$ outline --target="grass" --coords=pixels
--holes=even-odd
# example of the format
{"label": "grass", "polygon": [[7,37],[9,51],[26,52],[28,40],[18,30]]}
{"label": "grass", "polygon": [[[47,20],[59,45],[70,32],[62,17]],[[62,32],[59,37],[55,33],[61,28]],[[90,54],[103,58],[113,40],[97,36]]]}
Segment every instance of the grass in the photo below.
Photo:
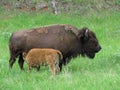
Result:
{"label": "grass", "polygon": [[[7,11],[1,9],[0,18],[0,71],[0,90],[53,90],[104,90],[118,90],[120,89],[119,84],[120,86],[120,41],[119,43],[120,37],[120,21],[119,16],[120,18],[120,13],[118,12],[103,12],[96,14],[90,14],[85,16],[69,15],[55,15],[47,13],[29,12]],[[9,70],[9,53],[8,44],[9,38],[12,32],[23,29],[28,29],[43,26],[43,25],[56,24],[64,24],[68,23],[73,25],[79,28],[81,28],[84,26],[88,27],[95,32],[97,36],[102,47],[102,49],[97,55],[96,53],[96,57],[92,60],[88,58],[79,57],[72,59],[70,63],[68,65],[64,66],[62,71],[61,73],[56,75],[54,79],[51,79],[51,74],[49,71],[48,67],[42,67],[40,71],[38,72],[37,73],[34,69],[31,73],[27,73],[27,65],[25,62],[25,71],[20,71],[17,61],[17,59],[14,65],[12,70]]]}

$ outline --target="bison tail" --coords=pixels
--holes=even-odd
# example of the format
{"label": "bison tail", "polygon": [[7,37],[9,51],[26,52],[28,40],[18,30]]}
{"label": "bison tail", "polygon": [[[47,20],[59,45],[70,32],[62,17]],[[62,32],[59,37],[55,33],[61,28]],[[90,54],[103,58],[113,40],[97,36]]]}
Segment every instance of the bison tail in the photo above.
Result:
{"label": "bison tail", "polygon": [[9,40],[9,49],[11,57],[16,58],[17,56],[16,51],[16,47],[12,39],[13,33]]}

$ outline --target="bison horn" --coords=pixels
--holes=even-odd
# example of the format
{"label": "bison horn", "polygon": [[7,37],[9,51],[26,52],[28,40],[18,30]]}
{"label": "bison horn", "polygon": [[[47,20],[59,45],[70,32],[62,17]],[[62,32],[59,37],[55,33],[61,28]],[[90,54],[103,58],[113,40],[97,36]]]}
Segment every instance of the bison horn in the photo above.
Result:
{"label": "bison horn", "polygon": [[85,33],[85,37],[88,37],[88,29],[86,29]]}

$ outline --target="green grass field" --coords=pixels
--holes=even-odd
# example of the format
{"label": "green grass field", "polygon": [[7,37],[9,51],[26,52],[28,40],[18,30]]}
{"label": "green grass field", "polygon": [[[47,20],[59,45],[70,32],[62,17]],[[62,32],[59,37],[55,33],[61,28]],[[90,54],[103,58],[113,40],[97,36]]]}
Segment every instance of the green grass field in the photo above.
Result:
{"label": "green grass field", "polygon": [[[8,11],[3,11],[3,9],[1,9],[0,18],[0,90],[120,90],[120,12],[110,11],[112,12],[104,12],[82,16],[72,15],[55,15],[47,13],[42,13],[44,14],[33,12],[28,12]],[[56,75],[54,79],[51,78],[51,74],[48,67],[42,67],[40,71],[38,72],[37,73],[34,69],[31,73],[27,73],[27,66],[26,62],[24,66],[25,67],[25,71],[20,71],[17,61],[14,65],[12,70],[9,70],[9,51],[8,44],[9,38],[12,32],[23,29],[29,29],[42,26],[44,25],[57,24],[67,24],[71,24],[81,29],[84,25],[85,26],[89,28],[95,32],[98,39],[102,47],[102,50],[98,53],[97,53],[95,58],[92,60],[88,58],[79,57],[72,59],[70,63],[63,67],[63,68],[62,72]]]}

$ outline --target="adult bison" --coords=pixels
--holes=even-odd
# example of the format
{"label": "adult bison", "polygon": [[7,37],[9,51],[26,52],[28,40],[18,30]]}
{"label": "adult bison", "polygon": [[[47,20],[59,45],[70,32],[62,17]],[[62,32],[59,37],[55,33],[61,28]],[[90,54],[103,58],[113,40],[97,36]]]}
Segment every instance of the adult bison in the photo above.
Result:
{"label": "adult bison", "polygon": [[35,48],[51,48],[56,49],[61,51],[63,55],[63,59],[62,62],[60,62],[59,66],[61,71],[62,67],[62,64],[66,64],[72,57],[75,57],[79,55],[86,56],[87,56],[90,58],[94,58],[95,54],[99,51],[100,51],[101,47],[99,44],[95,34],[90,30],[87,28],[83,28],[80,30],[75,27],[71,25],[65,24],[67,25],[56,25],[46,26],[29,30],[22,30],[14,32],[10,38],[9,45],[10,52],[10,56],[9,65],[11,69],[13,65],[16,60],[17,57],[19,57],[18,63],[22,71],[24,62],[22,55],[23,52],[28,52],[30,49]]}

